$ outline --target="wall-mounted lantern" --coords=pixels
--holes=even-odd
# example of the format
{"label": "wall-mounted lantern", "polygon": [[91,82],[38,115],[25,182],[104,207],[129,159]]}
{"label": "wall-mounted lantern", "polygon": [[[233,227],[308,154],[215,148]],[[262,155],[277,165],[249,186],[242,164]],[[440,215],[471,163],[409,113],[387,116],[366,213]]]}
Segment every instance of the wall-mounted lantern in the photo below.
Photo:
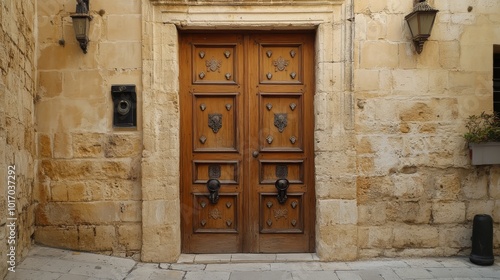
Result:
{"label": "wall-mounted lantern", "polygon": [[424,42],[430,37],[435,18],[438,11],[430,6],[425,0],[419,0],[414,6],[413,11],[409,14],[405,16],[405,19],[408,24],[417,53],[421,53],[423,49]]}
{"label": "wall-mounted lantern", "polygon": [[72,19],[76,38],[80,45],[80,46],[84,53],[87,53],[87,45],[89,40],[88,36],[90,24],[90,20],[93,18],[89,14],[89,8],[88,10],[90,0],[77,0],[76,12],[70,15]]}

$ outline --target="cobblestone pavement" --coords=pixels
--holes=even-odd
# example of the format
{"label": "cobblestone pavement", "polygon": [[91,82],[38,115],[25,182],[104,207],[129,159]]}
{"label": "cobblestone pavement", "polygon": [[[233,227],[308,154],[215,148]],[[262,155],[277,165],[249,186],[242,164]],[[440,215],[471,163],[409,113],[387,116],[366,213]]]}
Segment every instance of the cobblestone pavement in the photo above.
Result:
{"label": "cobblestone pavement", "polygon": [[467,257],[398,259],[379,259],[350,262],[320,262],[314,254],[249,254],[205,255],[182,255],[177,263],[141,263],[130,259],[35,246],[25,260],[17,266],[15,272],[9,272],[6,279],[35,280],[46,280],[50,279],[67,280],[107,279],[146,280],[255,280],[303,280],[307,279],[322,280],[355,280],[436,279],[500,279],[500,258],[496,258],[494,266],[478,266],[471,263]]}

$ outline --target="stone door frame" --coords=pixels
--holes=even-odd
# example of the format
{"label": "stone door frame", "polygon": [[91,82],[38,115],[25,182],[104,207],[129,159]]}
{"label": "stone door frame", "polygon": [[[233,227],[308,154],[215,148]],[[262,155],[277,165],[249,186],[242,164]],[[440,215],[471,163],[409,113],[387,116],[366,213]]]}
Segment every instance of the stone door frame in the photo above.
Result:
{"label": "stone door frame", "polygon": [[316,66],[315,75],[316,80],[314,104],[315,116],[315,176],[317,208],[316,213],[316,251],[321,260],[349,260],[357,258],[357,218],[354,151],[352,146],[354,131],[353,100],[351,84],[352,76],[352,0],[334,0],[316,1],[306,0],[294,1],[294,5],[286,5],[287,1],[247,1],[237,4],[213,0],[201,0],[193,2],[177,0],[143,0],[143,51],[143,140],[144,146],[142,164],[142,260],[148,262],[172,262],[177,260],[181,252],[180,189],[180,137],[178,35],[179,29],[258,30],[316,30],[315,55]]}

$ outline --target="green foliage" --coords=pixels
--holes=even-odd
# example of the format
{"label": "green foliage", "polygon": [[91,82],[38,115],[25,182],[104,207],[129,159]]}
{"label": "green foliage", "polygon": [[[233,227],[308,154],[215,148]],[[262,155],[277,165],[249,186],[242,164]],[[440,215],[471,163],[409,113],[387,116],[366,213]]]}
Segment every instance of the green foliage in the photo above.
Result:
{"label": "green foliage", "polygon": [[500,142],[500,114],[487,114],[484,112],[479,115],[480,116],[474,115],[469,116],[465,125],[468,130],[464,135],[465,140],[470,143],[493,142]]}

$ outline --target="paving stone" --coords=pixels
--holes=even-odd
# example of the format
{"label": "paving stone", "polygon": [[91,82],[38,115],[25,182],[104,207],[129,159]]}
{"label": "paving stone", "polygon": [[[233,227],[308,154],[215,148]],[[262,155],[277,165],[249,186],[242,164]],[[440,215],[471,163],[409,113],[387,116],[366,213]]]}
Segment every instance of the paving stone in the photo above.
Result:
{"label": "paving stone", "polygon": [[480,278],[481,276],[478,272],[474,272],[472,269],[468,268],[444,267],[446,268],[429,268],[427,269],[433,277],[442,278]]}
{"label": "paving stone", "polygon": [[[154,272],[146,279],[151,280],[166,280],[164,279],[173,280],[183,280],[186,273],[187,272],[179,271],[178,271],[158,270]],[[199,279],[203,279],[205,278],[201,278]]]}
{"label": "paving stone", "polygon": [[128,269],[121,267],[114,266],[106,264],[86,263],[80,263],[79,265],[71,268],[68,274],[83,275],[95,278],[118,279],[124,279],[132,267]]}
{"label": "paving stone", "polygon": [[294,271],[293,270],[292,275],[293,280],[308,280],[312,279],[317,280],[340,280],[337,276],[334,271]]}
{"label": "paving stone", "polygon": [[374,269],[377,268],[401,268],[408,267],[408,264],[403,261],[391,260],[372,260],[368,261],[357,261],[348,263],[349,267],[354,270]]}
{"label": "paving stone", "polygon": [[205,264],[171,264],[169,268],[170,270],[189,271],[201,271],[205,270],[206,266]]}
{"label": "paving stone", "polygon": [[350,270],[350,268],[348,264],[343,262],[321,262],[320,265],[323,270],[331,270],[335,271],[340,270]]}
{"label": "paving stone", "polygon": [[63,275],[59,273],[58,273],[42,271],[37,270],[21,269],[16,269],[16,271],[14,272],[9,272],[6,277],[5,280],[54,280],[59,278]]}
{"label": "paving stone", "polygon": [[305,271],[322,270],[321,264],[316,262],[292,262],[290,263],[272,263],[270,264],[272,272],[273,271],[295,271],[300,270]]}
{"label": "paving stone", "polygon": [[179,260],[178,258],[177,263],[194,263],[196,255],[194,254],[182,254],[179,256]]}
{"label": "paving stone", "polygon": [[276,261],[276,255],[274,254],[233,254],[231,257],[231,262],[234,263],[238,263],[247,262],[245,263],[252,262],[272,262]]}
{"label": "paving stone", "polygon": [[232,264],[207,264],[205,271],[258,271],[270,271],[271,269],[271,264],[255,263],[236,263]]}
{"label": "paving stone", "polygon": [[207,280],[229,280],[231,272],[187,272],[185,275],[184,280],[202,280],[200,279]]}
{"label": "paving stone", "polygon": [[232,254],[202,254],[200,255],[196,255],[194,261],[194,263],[226,263],[230,262]]}
{"label": "paving stone", "polygon": [[336,273],[337,277],[341,280],[363,280],[357,271],[337,271]]}
{"label": "paving stone", "polygon": [[262,280],[293,280],[291,272],[269,271],[257,272],[253,271],[251,272],[232,272],[230,276],[229,280],[257,280],[255,279]]}
{"label": "paving stone", "polygon": [[420,267],[444,267],[443,263],[444,262],[433,259],[410,259],[403,261],[406,263],[411,267],[415,266]]}
{"label": "paving stone", "polygon": [[299,262],[314,261],[315,258],[314,257],[315,254],[307,253],[301,253],[297,254],[276,254],[276,261],[279,262],[290,262],[295,261]]}
{"label": "paving stone", "polygon": [[48,264],[51,260],[50,258],[39,256],[28,256],[22,263],[18,265],[18,268],[35,269],[41,269]]}
{"label": "paving stone", "polygon": [[401,279],[428,279],[433,277],[431,273],[425,269],[423,268],[398,268],[394,269],[395,273],[401,277]]}

